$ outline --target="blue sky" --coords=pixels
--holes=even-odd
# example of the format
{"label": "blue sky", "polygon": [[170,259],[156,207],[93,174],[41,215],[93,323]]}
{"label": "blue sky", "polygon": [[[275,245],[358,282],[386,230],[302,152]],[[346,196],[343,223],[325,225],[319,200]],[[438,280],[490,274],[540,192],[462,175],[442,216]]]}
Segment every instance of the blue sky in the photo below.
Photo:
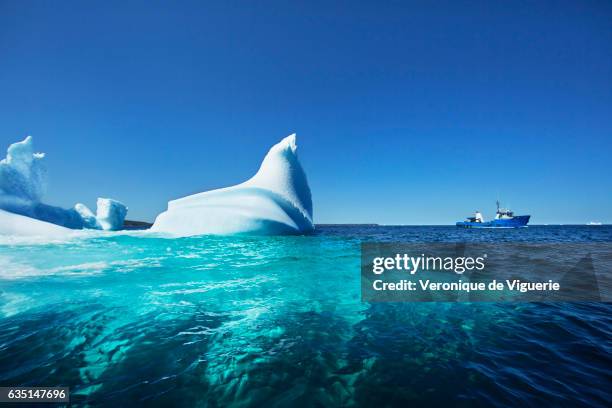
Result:
{"label": "blue sky", "polygon": [[254,174],[269,147],[286,135],[297,131],[300,158],[310,180],[317,222],[370,222],[404,224],[451,224],[478,208],[490,218],[498,196],[518,213],[532,213],[534,223],[583,223],[594,220],[612,223],[612,5],[606,1],[334,2],[202,2],[49,2],[0,1],[0,149],[31,134],[39,151],[47,152],[49,184],[46,202],[69,207],[80,201],[94,207],[96,196],[119,198],[130,207],[129,218],[152,220],[172,198],[241,182]]}

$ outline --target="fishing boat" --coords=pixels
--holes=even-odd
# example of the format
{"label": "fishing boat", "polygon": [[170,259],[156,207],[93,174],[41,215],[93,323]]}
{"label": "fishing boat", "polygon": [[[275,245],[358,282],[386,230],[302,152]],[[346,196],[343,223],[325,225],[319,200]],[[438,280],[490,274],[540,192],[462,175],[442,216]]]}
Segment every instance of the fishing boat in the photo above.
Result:
{"label": "fishing boat", "polygon": [[504,208],[500,208],[500,204],[497,200],[497,211],[494,219],[486,222],[478,210],[474,217],[469,217],[464,221],[460,221],[456,223],[456,227],[473,228],[513,228],[526,227],[530,219],[530,215],[523,215],[515,216],[513,212]]}

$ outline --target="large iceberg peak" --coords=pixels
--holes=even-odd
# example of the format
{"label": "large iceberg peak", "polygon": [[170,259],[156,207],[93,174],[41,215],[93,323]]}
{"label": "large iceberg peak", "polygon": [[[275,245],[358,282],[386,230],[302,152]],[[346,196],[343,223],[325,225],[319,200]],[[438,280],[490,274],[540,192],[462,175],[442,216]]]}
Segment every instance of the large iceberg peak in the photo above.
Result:
{"label": "large iceberg peak", "polygon": [[0,194],[10,196],[18,199],[36,202],[40,202],[45,192],[46,180],[46,173],[43,162],[44,157],[44,153],[35,153],[33,149],[33,141],[31,136],[27,136],[23,141],[11,144],[7,150],[6,158],[0,161]]}
{"label": "large iceberg peak", "polygon": [[266,155],[257,173],[244,183],[229,187],[196,194],[168,202],[168,210],[158,216],[151,230],[184,236],[206,234],[231,234],[238,233],[261,234],[297,234],[310,232],[314,229],[311,193],[305,173],[297,157],[296,135],[292,134],[273,146]]}
{"label": "large iceberg peak", "polygon": [[311,192],[307,180],[306,175],[298,159],[297,154],[296,133],[288,136],[272,147],[266,155],[257,173],[242,185],[267,189],[284,197],[288,200],[297,208],[312,222],[312,205]]}

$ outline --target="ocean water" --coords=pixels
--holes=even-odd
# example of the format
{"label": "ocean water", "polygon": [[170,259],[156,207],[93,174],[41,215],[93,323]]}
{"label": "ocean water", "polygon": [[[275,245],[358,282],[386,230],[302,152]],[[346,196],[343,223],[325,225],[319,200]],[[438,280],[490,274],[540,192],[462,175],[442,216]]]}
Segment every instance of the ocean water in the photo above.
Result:
{"label": "ocean water", "polygon": [[612,227],[536,226],[517,230],[464,230],[453,227],[338,227],[320,227],[315,235],[291,237],[205,237],[168,239],[143,232],[90,234],[64,242],[39,242],[0,238],[0,386],[70,386],[73,405],[158,406],[404,406],[408,405],[483,406],[608,406],[612,398],[612,305],[604,303],[401,303],[371,304],[360,301],[360,242],[365,241],[417,242],[428,241],[461,242],[612,242]]}

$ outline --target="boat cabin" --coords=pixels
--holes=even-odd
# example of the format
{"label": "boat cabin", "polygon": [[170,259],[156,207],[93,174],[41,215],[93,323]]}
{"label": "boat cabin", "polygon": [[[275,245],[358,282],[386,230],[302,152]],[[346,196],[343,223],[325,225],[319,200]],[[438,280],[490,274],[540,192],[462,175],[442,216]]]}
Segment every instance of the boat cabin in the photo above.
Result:
{"label": "boat cabin", "polygon": [[495,219],[511,219],[514,217],[513,212],[508,209],[502,208],[500,208],[499,201],[496,202],[497,206],[497,209]]}

